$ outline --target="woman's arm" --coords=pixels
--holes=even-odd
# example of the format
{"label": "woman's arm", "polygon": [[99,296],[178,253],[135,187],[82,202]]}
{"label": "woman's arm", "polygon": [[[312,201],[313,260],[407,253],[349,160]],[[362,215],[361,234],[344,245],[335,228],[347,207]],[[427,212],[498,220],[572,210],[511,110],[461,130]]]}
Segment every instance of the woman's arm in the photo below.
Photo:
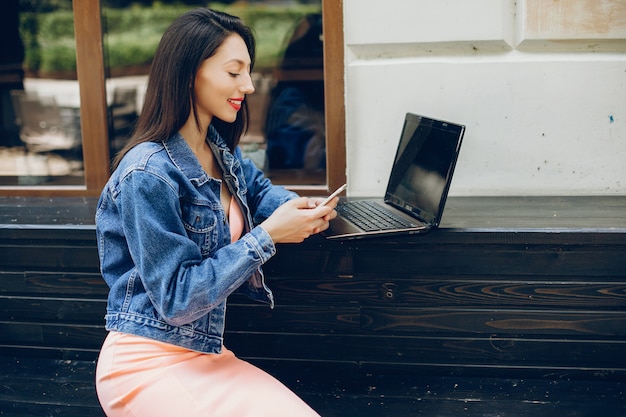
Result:
{"label": "woman's arm", "polygon": [[236,148],[235,153],[235,157],[240,161],[242,168],[247,190],[246,198],[253,217],[253,221],[255,225],[259,224],[270,216],[276,209],[287,201],[295,199],[299,197],[296,193],[288,190],[281,186],[273,185],[261,170],[257,168],[251,160],[242,158],[240,149]]}

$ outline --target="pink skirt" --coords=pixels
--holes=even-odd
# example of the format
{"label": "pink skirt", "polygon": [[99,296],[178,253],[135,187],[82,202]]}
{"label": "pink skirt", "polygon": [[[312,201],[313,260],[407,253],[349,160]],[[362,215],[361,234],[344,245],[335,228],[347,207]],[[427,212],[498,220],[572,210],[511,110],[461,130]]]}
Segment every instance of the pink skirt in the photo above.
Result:
{"label": "pink skirt", "polygon": [[105,341],[98,360],[96,375],[96,388],[101,405],[108,417],[128,416],[137,417],[173,417],[177,416],[194,417],[314,417],[319,415],[290,390],[269,374],[238,358],[230,351],[224,348],[222,354],[204,354],[146,338],[117,332],[110,332]]}

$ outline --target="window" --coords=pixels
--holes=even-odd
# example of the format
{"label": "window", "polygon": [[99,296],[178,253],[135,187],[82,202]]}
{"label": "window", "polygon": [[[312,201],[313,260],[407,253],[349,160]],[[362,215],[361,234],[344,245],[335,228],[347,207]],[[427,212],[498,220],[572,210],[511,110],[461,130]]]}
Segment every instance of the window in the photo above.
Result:
{"label": "window", "polygon": [[45,3],[8,0],[4,5],[0,18],[3,29],[3,48],[0,60],[0,108],[2,116],[0,120],[0,185],[12,187],[27,186],[63,186],[84,185],[79,109],[80,105],[76,68],[74,25],[71,3],[61,4],[53,10]]}
{"label": "window", "polygon": [[[120,116],[119,125],[109,122],[109,115],[116,117],[124,114],[127,109],[130,114],[138,108],[122,108],[124,101],[133,102],[133,92],[124,91],[123,85],[111,86],[109,80],[105,79],[105,67],[101,8],[98,1],[88,0],[73,0],[76,40],[77,80],[80,87],[80,118],[83,141],[82,145],[84,172],[84,185],[50,186],[0,187],[0,195],[98,195],[109,175],[110,153],[115,150],[115,139],[118,133],[123,135],[123,122]],[[342,5],[340,1],[323,1],[321,8],[324,24],[324,62],[323,75],[325,83],[326,168],[325,175],[316,181],[292,181],[293,176],[280,178],[276,175],[275,182],[284,184],[300,193],[310,195],[323,194],[345,182],[344,110]],[[242,146],[248,147],[247,151],[254,152],[254,125]],[[117,95],[120,99],[120,103],[113,104]],[[271,169],[267,174],[272,178]]]}

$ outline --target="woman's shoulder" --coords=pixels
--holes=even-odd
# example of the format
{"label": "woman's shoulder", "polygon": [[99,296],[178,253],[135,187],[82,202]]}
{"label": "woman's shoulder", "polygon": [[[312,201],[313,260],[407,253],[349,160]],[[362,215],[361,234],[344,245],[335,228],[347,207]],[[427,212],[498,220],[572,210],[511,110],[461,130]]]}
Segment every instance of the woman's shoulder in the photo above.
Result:
{"label": "woman's shoulder", "polygon": [[181,137],[173,136],[166,141],[160,142],[146,142],[138,144],[128,151],[121,160],[114,174],[118,183],[130,177],[139,177],[150,182],[155,181],[167,185],[176,190],[190,185],[194,179],[201,181],[206,175],[188,147]]}
{"label": "woman's shoulder", "polygon": [[137,145],[130,149],[124,157],[122,161],[128,164],[145,164],[153,156],[164,149],[163,143],[158,142],[144,142]]}
{"label": "woman's shoulder", "polygon": [[[178,178],[180,175],[165,151],[162,143],[152,142],[145,142],[135,146],[126,153],[109,180],[109,186],[120,192],[126,187],[124,184],[132,188],[141,187],[149,188],[153,190],[157,190],[161,187],[172,190],[176,193],[178,189]],[[133,177],[135,180],[129,182]]]}
{"label": "woman's shoulder", "polygon": [[136,173],[153,173],[160,177],[164,176],[168,176],[167,172],[172,170],[171,162],[164,151],[164,147],[162,143],[154,142],[145,142],[136,145],[126,153],[113,173],[111,179],[116,183],[120,182]]}
{"label": "woman's shoulder", "polygon": [[120,162],[116,171],[120,172],[122,175],[126,175],[130,172],[139,170],[144,171],[152,167],[162,165],[166,159],[164,153],[164,147],[162,143],[154,142],[145,142],[136,145],[126,153]]}

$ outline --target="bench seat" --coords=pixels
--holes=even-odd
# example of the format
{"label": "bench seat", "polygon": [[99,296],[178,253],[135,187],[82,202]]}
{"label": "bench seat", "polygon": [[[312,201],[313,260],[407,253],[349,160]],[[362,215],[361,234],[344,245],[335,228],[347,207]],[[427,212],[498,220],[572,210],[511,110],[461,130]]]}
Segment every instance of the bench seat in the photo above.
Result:
{"label": "bench seat", "polygon": [[[232,351],[277,376],[325,416],[521,415],[626,416],[626,256],[626,197],[450,197],[441,227],[425,235],[362,241],[329,242],[318,236],[298,245],[279,245],[277,254],[265,267],[268,283],[276,295],[276,308],[272,310],[237,296],[229,300],[225,341]],[[95,198],[30,198],[0,197],[0,416],[32,415],[101,416],[92,380],[98,351],[106,334],[103,324],[107,289],[99,274],[93,219]]]}

